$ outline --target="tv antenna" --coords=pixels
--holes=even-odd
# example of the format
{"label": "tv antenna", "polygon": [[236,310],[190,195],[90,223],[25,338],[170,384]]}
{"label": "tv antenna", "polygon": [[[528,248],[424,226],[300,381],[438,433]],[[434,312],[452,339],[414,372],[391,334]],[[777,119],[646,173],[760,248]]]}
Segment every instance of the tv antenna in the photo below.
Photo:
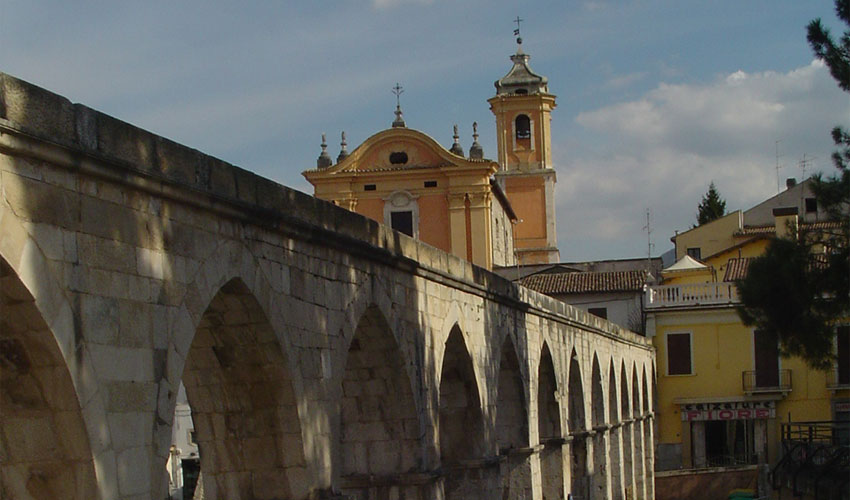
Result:
{"label": "tv antenna", "polygon": [[780,140],[775,141],[776,153],[776,161],[775,165],[777,182],[777,194],[781,192],[781,182],[780,171],[782,167],[779,162],[782,155],[780,155],[779,150],[779,145],[782,141]]}
{"label": "tv antenna", "polygon": [[647,262],[648,270],[652,269],[651,268],[651,257],[653,246],[651,239],[652,228],[651,225],[651,212],[648,207],[646,210],[646,225],[642,229],[646,232],[647,238]]}

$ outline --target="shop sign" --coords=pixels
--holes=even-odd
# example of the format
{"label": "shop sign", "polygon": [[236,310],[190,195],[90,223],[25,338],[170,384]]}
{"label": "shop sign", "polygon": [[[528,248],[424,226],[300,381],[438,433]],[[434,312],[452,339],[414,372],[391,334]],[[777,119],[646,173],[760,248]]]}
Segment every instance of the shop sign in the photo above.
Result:
{"label": "shop sign", "polygon": [[682,421],[746,420],[775,418],[775,401],[750,401],[745,402],[702,403],[690,404],[682,404],[681,409]]}

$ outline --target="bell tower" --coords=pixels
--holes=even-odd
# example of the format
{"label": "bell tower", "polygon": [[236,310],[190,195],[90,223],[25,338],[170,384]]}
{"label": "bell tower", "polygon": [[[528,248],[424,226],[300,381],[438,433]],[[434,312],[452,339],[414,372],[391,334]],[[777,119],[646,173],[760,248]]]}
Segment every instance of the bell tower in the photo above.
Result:
{"label": "bell tower", "polygon": [[560,255],[557,246],[554,195],[556,177],[551,158],[551,111],[556,107],[555,96],[548,92],[548,79],[533,72],[529,65],[530,56],[523,51],[521,38],[517,37],[517,49],[515,55],[510,56],[513,66],[504,77],[495,82],[496,95],[488,100],[496,122],[499,171],[496,175],[520,220],[514,228],[515,247],[519,265],[560,262]]}

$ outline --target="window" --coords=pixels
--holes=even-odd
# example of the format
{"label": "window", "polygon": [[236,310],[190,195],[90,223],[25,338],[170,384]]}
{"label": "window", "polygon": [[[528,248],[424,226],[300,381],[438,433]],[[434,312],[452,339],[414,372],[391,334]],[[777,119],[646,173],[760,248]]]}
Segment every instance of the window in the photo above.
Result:
{"label": "window", "polygon": [[189,444],[196,445],[197,443],[196,432],[193,430],[189,430],[188,433],[188,440]]}
{"label": "window", "polygon": [[805,198],[805,212],[808,213],[816,213],[817,211],[817,200],[814,198]]}
{"label": "window", "polygon": [[702,248],[698,247],[687,248],[687,255],[697,260],[701,260],[701,249]]}
{"label": "window", "polygon": [[433,187],[437,187],[437,181],[433,180],[431,181],[424,181],[424,187],[427,188]]}
{"label": "window", "polygon": [[530,120],[528,116],[523,114],[521,114],[516,117],[515,122],[515,129],[516,139],[530,139],[531,135],[531,131]]}
{"label": "window", "polygon": [[754,336],[755,388],[774,388],[780,386],[779,369],[779,358],[778,343],[776,335],[771,333],[760,330],[755,330],[753,334]]}
{"label": "window", "polygon": [[413,215],[412,211],[395,211],[391,213],[391,227],[396,230],[413,237]]}
{"label": "window", "polygon": [[405,164],[408,162],[408,155],[403,151],[401,152],[394,152],[390,153],[389,159],[390,163],[394,165]]}
{"label": "window", "polygon": [[687,375],[692,374],[691,343],[691,333],[669,333],[666,335],[667,345],[667,371],[668,375]]}
{"label": "window", "polygon": [[418,204],[415,197],[410,193],[406,191],[396,191],[385,198],[384,209],[384,223],[396,230],[415,238],[419,238],[419,233],[418,229],[419,217]]}
{"label": "window", "polygon": [[604,319],[607,319],[607,308],[605,307],[598,307],[596,308],[588,308],[588,312],[593,315],[597,316]]}
{"label": "window", "polygon": [[374,184],[367,184],[365,185],[364,186],[364,191],[375,191],[376,189],[376,185]]}

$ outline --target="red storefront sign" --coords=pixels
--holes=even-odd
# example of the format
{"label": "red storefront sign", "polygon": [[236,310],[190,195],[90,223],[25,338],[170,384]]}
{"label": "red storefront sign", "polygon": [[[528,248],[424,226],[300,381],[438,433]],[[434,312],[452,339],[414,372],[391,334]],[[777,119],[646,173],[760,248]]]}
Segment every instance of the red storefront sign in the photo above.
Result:
{"label": "red storefront sign", "polygon": [[771,401],[766,401],[762,402],[735,402],[713,403],[681,404],[681,409],[682,421],[739,420],[764,419],[775,418],[775,402]]}

